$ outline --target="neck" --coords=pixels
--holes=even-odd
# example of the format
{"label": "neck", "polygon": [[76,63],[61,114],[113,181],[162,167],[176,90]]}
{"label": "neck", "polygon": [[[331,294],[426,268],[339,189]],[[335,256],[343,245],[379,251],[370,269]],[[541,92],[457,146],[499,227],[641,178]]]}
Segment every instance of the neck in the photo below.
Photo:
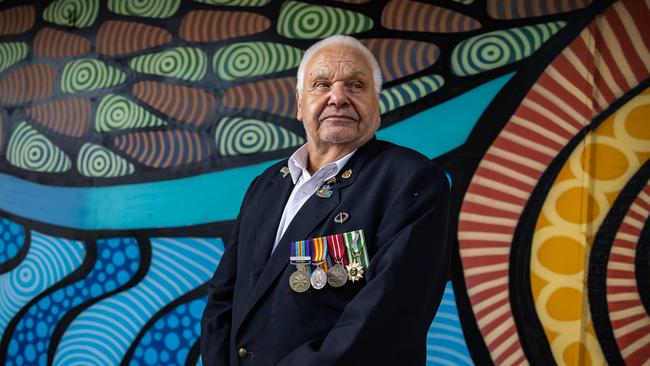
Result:
{"label": "neck", "polygon": [[355,146],[344,144],[346,145],[338,144],[325,144],[317,145],[308,143],[307,147],[308,153],[308,165],[307,169],[312,175],[322,167],[330,163],[335,162],[355,149]]}

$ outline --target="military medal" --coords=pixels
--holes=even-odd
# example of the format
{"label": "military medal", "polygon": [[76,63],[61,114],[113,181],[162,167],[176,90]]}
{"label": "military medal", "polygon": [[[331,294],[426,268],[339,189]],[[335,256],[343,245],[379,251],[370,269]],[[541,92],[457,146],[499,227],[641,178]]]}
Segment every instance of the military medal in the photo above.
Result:
{"label": "military medal", "polygon": [[339,287],[343,286],[347,282],[348,276],[348,272],[341,263],[336,263],[327,273],[327,281],[331,286],[335,287]]}
{"label": "military medal", "polygon": [[368,257],[362,230],[357,230],[343,234],[348,256],[350,260],[350,264],[346,268],[348,272],[348,278],[353,282],[363,279],[364,270],[367,269],[368,263]]}
{"label": "military medal", "polygon": [[327,281],[327,275],[326,271],[323,267],[327,267],[327,263],[325,259],[327,256],[327,249],[326,238],[320,237],[309,241],[312,245],[312,265],[316,265],[316,269],[312,273],[310,280],[311,286],[315,289],[320,290],[326,285]]}
{"label": "military medal", "polygon": [[308,290],[310,286],[310,281],[309,276],[306,271],[303,267],[305,265],[299,265],[298,270],[291,274],[289,282],[290,282],[290,287],[296,292],[300,293],[304,292]]}
{"label": "military medal", "polygon": [[336,234],[327,237],[327,245],[329,249],[332,260],[335,264],[327,271],[327,282],[334,287],[341,287],[348,281],[348,273],[344,267],[347,261],[347,258],[345,254],[345,247],[342,234]]}
{"label": "military medal", "polygon": [[320,267],[317,268],[317,269],[313,271],[310,280],[311,286],[315,289],[319,290],[325,287],[325,285],[327,282],[327,273]]}
{"label": "military medal", "polygon": [[306,241],[297,241],[292,243],[291,250],[290,263],[296,266],[297,270],[290,275],[289,282],[291,289],[299,293],[307,291],[310,287],[309,264],[311,260],[310,247]]}

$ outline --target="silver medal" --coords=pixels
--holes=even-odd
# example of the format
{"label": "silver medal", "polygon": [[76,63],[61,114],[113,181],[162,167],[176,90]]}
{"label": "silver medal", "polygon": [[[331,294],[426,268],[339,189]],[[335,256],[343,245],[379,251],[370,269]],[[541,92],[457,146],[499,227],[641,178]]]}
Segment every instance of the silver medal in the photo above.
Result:
{"label": "silver medal", "polygon": [[318,290],[323,288],[326,285],[327,281],[327,273],[321,268],[319,267],[313,271],[310,279],[311,285],[313,288]]}

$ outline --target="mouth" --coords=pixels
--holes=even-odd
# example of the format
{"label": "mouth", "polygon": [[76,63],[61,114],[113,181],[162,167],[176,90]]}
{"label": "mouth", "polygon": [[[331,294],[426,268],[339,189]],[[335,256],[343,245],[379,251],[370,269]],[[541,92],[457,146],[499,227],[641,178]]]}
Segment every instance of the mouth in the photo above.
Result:
{"label": "mouth", "polygon": [[359,120],[355,117],[346,115],[328,115],[326,116],[321,118],[319,122],[323,122],[328,121],[332,122],[345,123],[357,122]]}

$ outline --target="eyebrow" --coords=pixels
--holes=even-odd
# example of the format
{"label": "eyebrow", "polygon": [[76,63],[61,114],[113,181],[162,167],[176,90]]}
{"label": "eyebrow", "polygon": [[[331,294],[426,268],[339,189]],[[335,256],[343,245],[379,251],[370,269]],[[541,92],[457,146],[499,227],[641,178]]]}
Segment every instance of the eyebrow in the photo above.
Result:
{"label": "eyebrow", "polygon": [[[325,70],[319,70],[310,73],[311,80],[326,78],[333,73]],[[349,75],[349,78],[356,79],[361,79],[365,74],[362,70],[351,71],[351,75]]]}

